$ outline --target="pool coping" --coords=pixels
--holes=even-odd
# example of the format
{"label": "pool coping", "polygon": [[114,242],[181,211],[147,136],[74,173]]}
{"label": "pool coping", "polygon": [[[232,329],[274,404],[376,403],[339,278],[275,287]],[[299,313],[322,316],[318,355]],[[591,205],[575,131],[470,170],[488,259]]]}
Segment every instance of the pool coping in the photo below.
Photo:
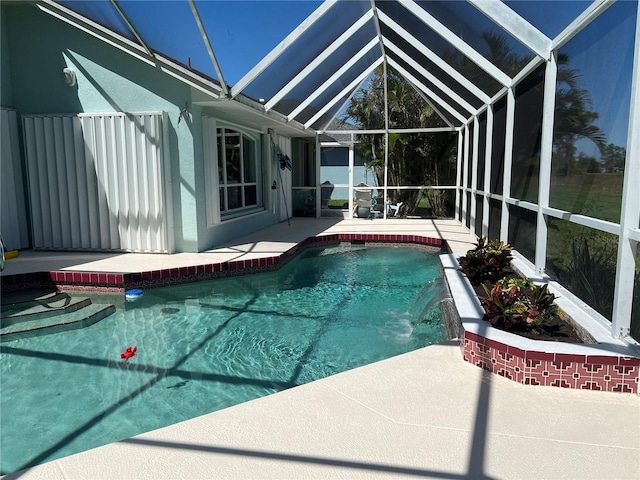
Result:
{"label": "pool coping", "polygon": [[50,271],[25,273],[2,276],[1,293],[10,293],[31,289],[52,287],[62,291],[79,291],[99,293],[124,293],[131,289],[145,289],[162,287],[277,270],[306,248],[359,243],[370,245],[380,244],[389,246],[394,245],[413,245],[450,250],[448,243],[444,239],[419,235],[403,234],[338,233],[311,236],[279,254],[258,258],[222,261],[189,266],[124,273],[56,270]]}
{"label": "pool coping", "polygon": [[533,276],[525,258],[514,251],[514,267],[536,283],[548,283],[550,289],[558,298],[555,302],[595,339],[596,343],[575,344],[563,342],[539,341],[526,338],[494,328],[484,318],[485,312],[470,283],[460,270],[457,261],[460,254],[449,253],[440,257],[446,280],[454,301],[459,323],[458,339],[464,360],[485,370],[524,385],[531,385],[640,394],[640,349],[636,346],[612,337],[599,317],[585,305],[578,305],[565,289],[555,282]]}

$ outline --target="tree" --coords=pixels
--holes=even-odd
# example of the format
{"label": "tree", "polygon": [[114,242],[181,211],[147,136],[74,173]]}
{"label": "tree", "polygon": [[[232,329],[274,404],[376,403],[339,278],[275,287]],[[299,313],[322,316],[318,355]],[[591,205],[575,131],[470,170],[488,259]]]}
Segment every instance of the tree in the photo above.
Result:
{"label": "tree", "polygon": [[[389,138],[389,157],[387,173],[387,184],[391,186],[395,185],[426,186],[451,185],[455,182],[456,136],[452,133],[422,134],[418,133],[404,134],[390,133]],[[444,126],[444,122],[428,103],[424,100],[414,87],[393,69],[387,68],[387,92],[389,115],[389,128],[420,128]],[[369,130],[385,128],[384,69],[379,67],[368,84],[368,88],[361,89],[353,99],[342,120],[344,122],[350,120],[360,128]],[[371,160],[365,165],[373,170],[378,185],[384,185],[385,149],[385,136],[381,134],[363,134],[358,136],[359,148],[364,156]],[[420,198],[420,190],[390,190],[391,202],[402,201],[407,207],[409,213],[414,212],[418,205]],[[445,216],[451,208],[446,202],[442,191],[434,190],[426,190],[434,216]]]}
{"label": "tree", "polygon": [[580,87],[580,74],[578,70],[569,67],[569,57],[565,54],[558,54],[557,64],[558,68],[554,128],[554,173],[561,175],[570,175],[573,167],[576,162],[576,142],[580,139],[588,139],[595,143],[600,150],[605,146],[606,137],[599,127],[593,123],[598,117],[598,113],[588,109],[591,104],[591,97],[588,91]]}
{"label": "tree", "polygon": [[607,172],[614,173],[622,173],[624,169],[626,154],[626,149],[611,143],[604,146],[601,150],[601,159]]}

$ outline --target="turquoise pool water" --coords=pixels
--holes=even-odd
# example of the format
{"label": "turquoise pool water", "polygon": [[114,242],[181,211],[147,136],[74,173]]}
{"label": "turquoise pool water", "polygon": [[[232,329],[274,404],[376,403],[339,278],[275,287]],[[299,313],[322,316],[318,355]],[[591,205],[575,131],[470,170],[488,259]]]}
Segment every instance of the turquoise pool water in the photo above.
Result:
{"label": "turquoise pool water", "polygon": [[[111,316],[88,328],[5,342],[0,346],[0,411],[2,426],[0,433],[0,467],[3,474],[109,443],[214,411],[445,340],[445,333],[437,300],[443,293],[437,252],[414,248],[374,247],[333,247],[307,250],[277,272],[149,290],[138,301],[125,303]],[[137,345],[136,355],[126,364],[119,355],[129,345]]]}

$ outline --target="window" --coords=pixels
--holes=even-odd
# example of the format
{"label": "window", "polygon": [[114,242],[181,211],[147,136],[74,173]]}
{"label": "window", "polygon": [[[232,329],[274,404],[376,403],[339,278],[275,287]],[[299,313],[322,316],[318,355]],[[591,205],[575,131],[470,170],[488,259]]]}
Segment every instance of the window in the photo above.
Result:
{"label": "window", "polygon": [[216,128],[217,139],[219,206],[222,218],[234,216],[240,211],[251,210],[262,206],[261,197],[257,180],[259,168],[256,141],[244,133],[228,128]]}
{"label": "window", "polygon": [[207,226],[213,227],[222,221],[247,215],[263,209],[263,195],[261,155],[261,136],[257,133],[252,134],[222,125],[212,117],[202,115],[203,137],[203,149],[206,198]]}

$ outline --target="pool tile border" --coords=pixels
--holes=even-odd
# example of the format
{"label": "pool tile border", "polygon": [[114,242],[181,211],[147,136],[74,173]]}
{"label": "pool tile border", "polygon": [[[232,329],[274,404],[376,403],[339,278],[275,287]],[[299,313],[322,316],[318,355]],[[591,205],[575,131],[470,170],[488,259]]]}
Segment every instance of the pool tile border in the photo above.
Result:
{"label": "pool tile border", "polygon": [[484,319],[484,310],[470,288],[466,288],[467,279],[461,274],[453,255],[442,255],[441,259],[448,284],[454,299],[458,325],[458,339],[463,359],[469,363],[490,372],[524,385],[640,394],[640,356],[630,355],[631,349],[611,339],[610,346],[606,342],[591,344],[573,344],[530,340],[493,328]]}
{"label": "pool tile border", "polygon": [[381,234],[359,234],[342,233],[310,237],[279,255],[248,259],[241,259],[182,267],[131,273],[92,272],[76,271],[52,271],[2,276],[1,293],[7,293],[23,290],[47,287],[65,291],[78,291],[102,293],[123,293],[130,289],[145,289],[189,283],[277,270],[295,256],[306,248],[357,243],[364,242],[368,246],[383,245],[411,245],[450,251],[446,242],[439,238],[416,235]]}
{"label": "pool tile border", "polygon": [[487,338],[465,330],[464,337],[460,341],[463,358],[467,362],[521,384],[628,393],[640,393],[640,358],[624,356],[591,355],[558,353],[533,350],[525,350]]}

